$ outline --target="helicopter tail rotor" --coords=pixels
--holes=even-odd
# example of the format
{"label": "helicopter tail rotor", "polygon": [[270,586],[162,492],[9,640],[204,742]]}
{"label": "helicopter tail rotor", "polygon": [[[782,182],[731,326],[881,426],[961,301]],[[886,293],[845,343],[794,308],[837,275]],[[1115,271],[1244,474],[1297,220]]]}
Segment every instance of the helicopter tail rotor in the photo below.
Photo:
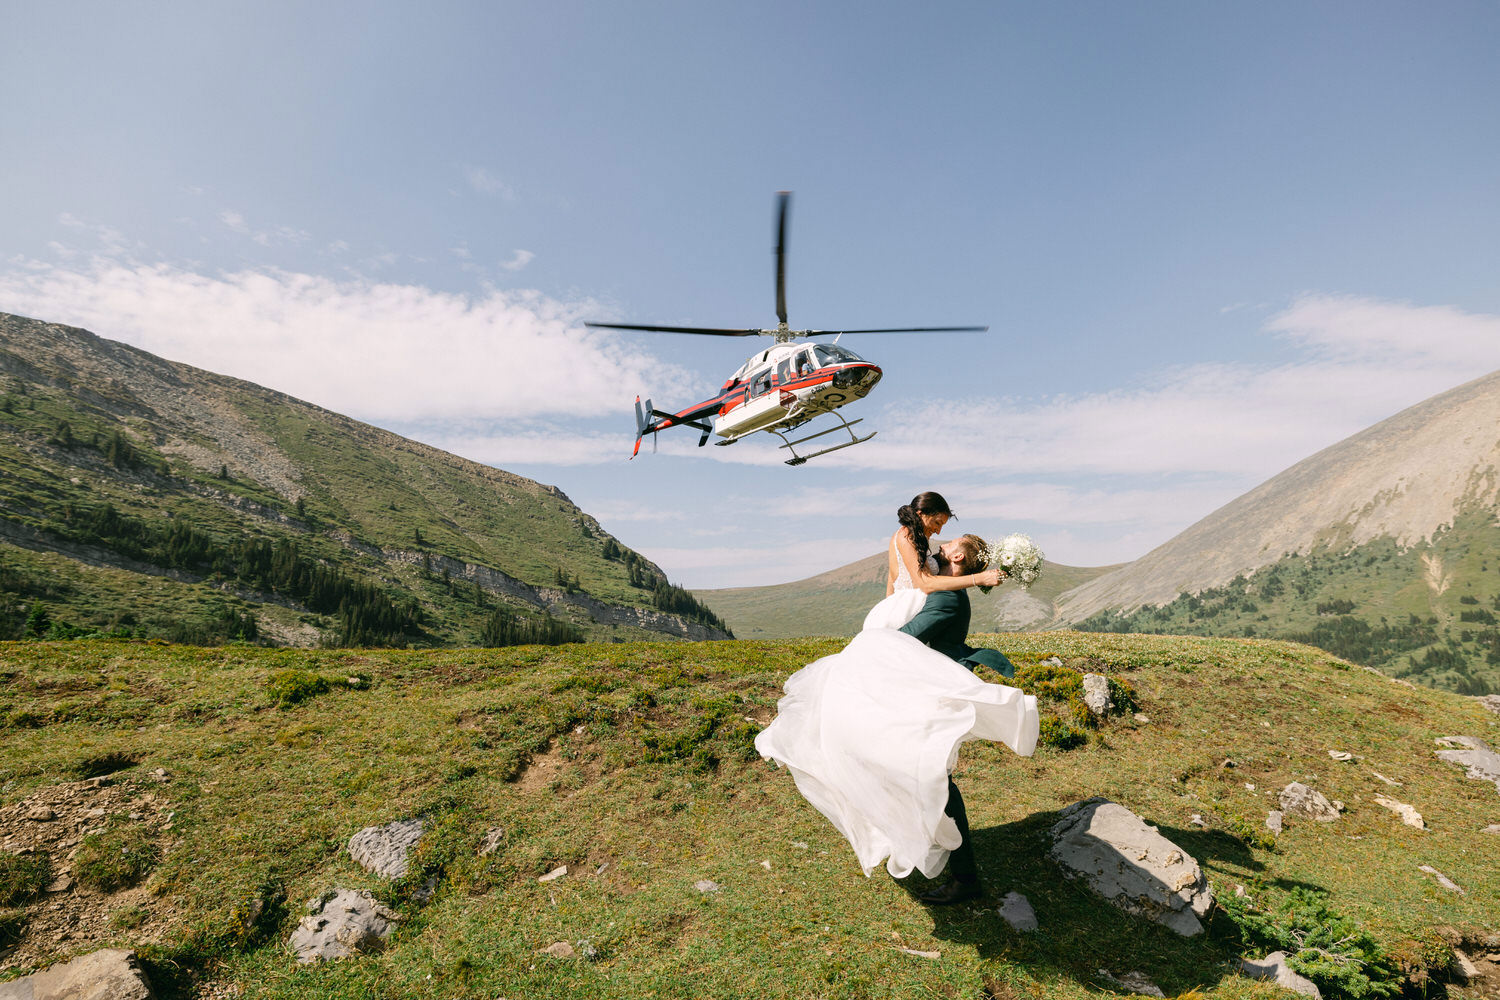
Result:
{"label": "helicopter tail rotor", "polygon": [[643,407],[639,395],[635,400],[635,411],[637,427],[637,434],[631,459],[638,455],[642,439],[649,427],[650,417],[652,413],[652,402],[648,399]]}

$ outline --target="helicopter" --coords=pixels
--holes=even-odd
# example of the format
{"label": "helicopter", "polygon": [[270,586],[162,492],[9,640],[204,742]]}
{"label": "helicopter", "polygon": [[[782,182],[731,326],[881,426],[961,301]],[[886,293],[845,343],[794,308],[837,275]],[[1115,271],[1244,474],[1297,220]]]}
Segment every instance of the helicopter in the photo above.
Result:
{"label": "helicopter", "polygon": [[[789,327],[785,290],[786,239],[790,192],[778,192],[777,234],[775,275],[777,327],[737,329],[589,322],[584,325],[593,328],[731,337],[766,336],[773,338],[773,345],[747,359],[724,383],[716,396],[673,413],[654,408],[650,398],[643,405],[638,395],[635,402],[637,436],[631,458],[637,457],[643,437],[677,425],[700,429],[699,448],[706,444],[711,434],[722,438],[714,444],[728,446],[753,433],[766,432],[780,438],[791,456],[784,463],[797,467],[816,457],[866,442],[875,436],[874,430],[860,437],[853,428],[864,418],[849,419],[836,410],[867,395],[882,378],[882,368],[836,342],[844,334],[880,333],[987,332],[988,326],[932,327],[835,330],[794,330]],[[832,415],[839,423],[791,441],[787,435],[824,414]],[[799,455],[796,447],[843,430],[850,440]],[[805,338],[833,336],[833,342],[797,343]]]}

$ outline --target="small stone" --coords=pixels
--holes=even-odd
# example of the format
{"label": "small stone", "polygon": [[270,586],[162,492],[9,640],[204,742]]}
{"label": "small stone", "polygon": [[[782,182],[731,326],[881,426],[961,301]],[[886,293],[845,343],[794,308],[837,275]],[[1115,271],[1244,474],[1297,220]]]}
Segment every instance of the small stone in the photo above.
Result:
{"label": "small stone", "polygon": [[1314,820],[1318,822],[1330,822],[1338,819],[1339,813],[1332,803],[1319,792],[1299,782],[1292,782],[1282,789],[1278,798],[1281,809],[1285,814]]}
{"label": "small stone", "polygon": [[1094,673],[1088,673],[1083,676],[1084,702],[1094,716],[1102,718],[1108,715],[1114,704],[1110,694],[1108,682],[1105,676]]}
{"label": "small stone", "polygon": [[439,881],[438,876],[434,875],[426,880],[423,885],[412,892],[411,898],[413,902],[419,905],[425,905],[435,896]]}
{"label": "small stone", "polygon": [[1397,814],[1405,824],[1419,830],[1426,830],[1422,815],[1412,806],[1386,797],[1376,795],[1373,800],[1378,804]]}
{"label": "small stone", "polygon": [[1256,784],[1247,782],[1244,785],[1245,789],[1252,792],[1256,791]]}
{"label": "small stone", "polygon": [[1386,784],[1393,787],[1401,787],[1402,783],[1386,776],[1378,772],[1372,771],[1370,772],[1376,778]]}
{"label": "small stone", "polygon": [[1500,834],[1500,824],[1490,824],[1484,828],[1481,832],[1488,834]]}
{"label": "small stone", "polygon": [[1353,760],[1353,755],[1349,752],[1329,750],[1328,753],[1333,760],[1347,762]]}
{"label": "small stone", "polygon": [[904,953],[912,956],[927,959],[941,959],[941,952],[937,951],[926,951],[913,949],[900,946],[899,950]]}
{"label": "small stone", "polygon": [[1481,977],[1480,969],[1466,953],[1460,949],[1454,949],[1454,960],[1460,981],[1466,985]]}
{"label": "small stone", "polygon": [[1150,717],[1143,713],[1136,713],[1132,716],[1135,722],[1143,724],[1149,724],[1151,721]]}
{"label": "small stone", "polygon": [[[107,998],[111,1000],[151,1000],[154,994],[132,951],[105,949],[92,952],[65,963],[60,963],[28,976],[0,983],[0,998],[19,1000],[26,998],[53,1000],[60,998]],[[66,940],[69,935],[62,935],[58,940]]]}
{"label": "small stone", "polygon": [[26,815],[26,819],[35,822],[50,822],[57,818],[54,810],[49,807],[39,805],[31,808]]}
{"label": "small stone", "polygon": [[546,883],[554,881],[567,875],[569,870],[567,865],[563,865],[537,878],[538,883]]}
{"label": "small stone", "polygon": [[1456,892],[1461,895],[1465,895],[1465,890],[1459,886],[1438,870],[1428,865],[1421,865],[1418,869],[1435,877],[1439,885],[1451,891]]}
{"label": "small stone", "polygon": [[150,773],[153,779],[159,783],[164,783],[168,782],[169,778],[168,772],[163,768],[158,768]]}
{"label": "small stone", "polygon": [[389,824],[364,828],[353,835],[348,842],[348,850],[351,858],[368,872],[393,880],[403,877],[408,869],[408,854],[423,835],[424,825],[420,819],[397,820]]}
{"label": "small stone", "polygon": [[760,863],[761,866],[768,871],[772,870],[772,865],[770,860],[762,860]]}
{"label": "small stone", "polygon": [[128,814],[129,819],[133,821],[138,822],[145,818],[141,812],[132,812]]}
{"label": "small stone", "polygon": [[1114,976],[1108,970],[1098,969],[1098,975],[1109,983],[1133,994],[1157,997],[1164,997],[1164,992],[1140,971],[1133,971],[1118,977]]}
{"label": "small stone", "polygon": [[694,888],[702,894],[714,893],[720,891],[722,886],[714,881],[704,879],[695,883]]}
{"label": "small stone", "polygon": [[561,959],[571,959],[575,957],[575,949],[571,943],[564,941],[558,941],[539,951],[538,954],[542,954]]}
{"label": "small stone", "polygon": [[108,786],[113,784],[113,777],[108,775],[104,775],[86,779],[84,783],[86,787],[95,789]]}
{"label": "small stone", "polygon": [[478,856],[483,857],[495,854],[498,850],[505,836],[505,829],[501,827],[494,827],[487,830],[477,852]]}
{"label": "small stone", "polygon": [[1023,933],[1037,930],[1039,925],[1035,912],[1028,899],[1019,892],[1011,891],[1004,896],[998,911],[1000,916],[1014,929]]}
{"label": "small stone", "polygon": [[357,676],[348,676],[346,679],[346,685],[352,689],[362,689],[365,685],[365,680]]}
{"label": "small stone", "polygon": [[1470,779],[1490,781],[1500,790],[1500,754],[1491,749],[1484,741],[1469,736],[1454,736],[1436,739],[1437,744],[1451,748],[1436,752],[1440,759],[1465,766]]}
{"label": "small stone", "polygon": [[807,850],[809,845],[805,842],[798,841],[796,842],[792,842],[791,846],[795,849],[803,850]]}
{"label": "small stone", "polygon": [[1210,825],[1202,819],[1201,814],[1193,814],[1189,821],[1189,825],[1206,828]]}
{"label": "small stone", "polygon": [[1477,699],[1482,707],[1492,712],[1500,714],[1500,694],[1488,694],[1490,695],[1479,696]]}
{"label": "small stone", "polygon": [[73,887],[74,883],[70,876],[65,873],[55,876],[48,884],[45,888],[46,893],[57,893],[69,891]]}
{"label": "small stone", "polygon": [[1054,655],[1042,661],[1043,664],[1060,668],[1064,666],[1063,662],[1060,657]]}
{"label": "small stone", "polygon": [[301,920],[288,942],[299,963],[304,964],[338,959],[381,950],[394,925],[402,919],[400,915],[377,901],[367,892],[342,889],[319,897],[314,901],[320,904]]}
{"label": "small stone", "polygon": [[1287,961],[1288,955],[1283,951],[1277,951],[1270,954],[1258,962],[1246,959],[1241,960],[1240,971],[1251,978],[1275,980],[1278,985],[1301,994],[1321,999],[1321,994],[1317,986],[1309,980],[1292,970]]}
{"label": "small stone", "polygon": [[1283,813],[1278,810],[1269,811],[1265,823],[1266,827],[1273,833],[1280,834],[1283,828]]}

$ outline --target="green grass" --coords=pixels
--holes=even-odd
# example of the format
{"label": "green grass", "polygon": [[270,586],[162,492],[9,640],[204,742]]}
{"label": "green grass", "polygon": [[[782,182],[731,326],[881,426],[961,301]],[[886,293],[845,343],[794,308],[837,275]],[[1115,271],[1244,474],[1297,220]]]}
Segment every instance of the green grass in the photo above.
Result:
{"label": "green grass", "polygon": [[[788,776],[755,757],[749,741],[772,716],[784,677],[843,640],[599,644],[410,652],[206,649],[114,641],[0,644],[0,718],[45,719],[41,726],[0,728],[0,806],[118,759],[137,763],[114,779],[149,787],[169,800],[174,819],[136,902],[164,922],[144,949],[164,997],[184,995],[197,971],[261,997],[684,997],[1093,996],[1108,988],[1097,970],[1145,972],[1171,996],[1195,990],[1226,998],[1275,995],[1274,988],[1230,975],[1230,963],[1248,948],[1234,919],[1216,913],[1206,935],[1189,940],[1113,910],[1058,874],[1045,852],[1060,807],[1097,794],[1125,803],[1198,859],[1222,896],[1241,884],[1269,907],[1306,888],[1412,972],[1446,960],[1436,930],[1494,928],[1500,885],[1486,824],[1500,821],[1500,795],[1433,756],[1433,738],[1463,732],[1500,744],[1495,719],[1470,699],[1401,685],[1301,646],[1273,641],[1042,633],[987,636],[1025,672],[1049,657],[1129,683],[1146,723],[1125,714],[1103,721],[1074,749],[1020,758],[996,744],[967,744],[958,768],[983,873],[995,898],[985,907],[927,910],[913,899],[923,879],[863,878],[846,844],[799,795]],[[343,886],[370,889],[407,916],[384,954],[313,968],[297,967],[282,946],[310,896]],[[407,878],[393,886],[358,870],[343,847],[357,829],[422,814],[431,830]],[[1336,823],[1292,825],[1272,842],[1256,836],[1280,786],[1302,780],[1349,807]],[[278,707],[267,685],[281,671],[369,679]],[[1043,925],[1036,935],[1015,934],[994,913],[999,896],[1013,889],[1028,895]],[[1415,832],[1372,801],[1387,792],[1418,807],[1431,829]],[[587,941],[597,957],[562,961],[537,953],[554,942]],[[119,916],[109,942],[130,947],[142,913]],[[1436,867],[1467,889],[1463,897],[1440,889],[1418,866]],[[475,856],[485,830],[499,825],[506,835],[495,856]],[[420,907],[410,893],[436,874],[438,896]],[[563,864],[570,874],[545,885],[536,878]],[[1349,764],[1330,760],[1328,749],[1357,754]],[[716,894],[695,891],[701,878],[721,884]],[[1373,770],[1404,783],[1389,790]]]}

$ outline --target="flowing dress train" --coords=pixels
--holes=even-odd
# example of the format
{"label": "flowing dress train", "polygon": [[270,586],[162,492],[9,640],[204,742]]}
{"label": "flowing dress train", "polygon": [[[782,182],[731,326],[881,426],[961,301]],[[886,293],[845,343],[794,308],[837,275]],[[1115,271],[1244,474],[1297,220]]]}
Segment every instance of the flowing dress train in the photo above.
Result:
{"label": "flowing dress train", "polygon": [[[775,720],[755,739],[760,754],[788,768],[801,794],[847,838],[866,876],[885,858],[888,871],[899,879],[917,870],[932,878],[939,874],[961,839],[954,821],[946,815],[947,783],[962,743],[973,738],[1000,741],[1022,756],[1035,750],[1039,721],[1035,698],[1013,687],[983,682],[961,665],[896,628],[918,612],[926,595],[914,590],[919,599],[897,626],[867,626],[841,651],[811,663],[788,678]],[[893,622],[914,600],[903,566],[895,592],[872,609],[870,618]]]}

